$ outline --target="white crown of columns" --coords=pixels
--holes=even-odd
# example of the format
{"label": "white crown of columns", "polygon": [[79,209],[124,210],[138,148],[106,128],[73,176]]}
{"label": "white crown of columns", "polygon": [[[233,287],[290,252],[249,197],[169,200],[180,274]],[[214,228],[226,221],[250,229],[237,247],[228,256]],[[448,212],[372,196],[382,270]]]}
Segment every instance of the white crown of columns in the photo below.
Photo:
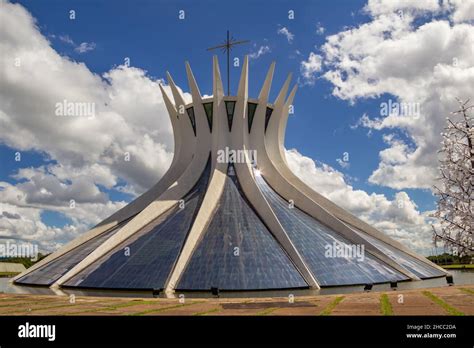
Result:
{"label": "white crown of columns", "polygon": [[[363,244],[368,252],[411,279],[420,279],[383,253],[369,241],[353,231],[354,227],[365,233],[394,247],[437,269],[442,269],[343,209],[310,188],[289,169],[285,156],[284,140],[289,111],[296,93],[296,84],[288,94],[292,74],[286,79],[273,104],[269,103],[269,94],[276,63],[271,64],[257,99],[250,99],[248,95],[248,80],[249,66],[248,57],[245,57],[236,96],[225,96],[217,57],[213,56],[213,96],[208,98],[203,98],[190,67],[186,62],[186,70],[192,102],[186,103],[184,97],[169,74],[167,74],[172,96],[168,95],[161,84],[160,88],[171,122],[174,135],[174,156],[169,169],[155,186],[126,206],[81,236],[27,270],[15,280],[35,270],[87,241],[128,220],[116,233],[64,274],[52,286],[60,286],[165,212],[177,205],[197,183],[210,159],[210,175],[208,188],[174,268],[166,284],[167,293],[172,293],[215,210],[223,191],[229,163],[218,160],[219,150],[228,149],[242,152],[248,157],[247,149],[257,152],[256,162],[249,158],[245,161],[233,163],[236,175],[246,197],[265,224],[283,248],[310,287],[319,288],[318,283],[275,215],[256,183],[255,175],[261,174],[272,188],[283,198],[354,243]],[[253,117],[249,121],[249,104],[252,108]],[[227,107],[234,109],[229,113]]]}

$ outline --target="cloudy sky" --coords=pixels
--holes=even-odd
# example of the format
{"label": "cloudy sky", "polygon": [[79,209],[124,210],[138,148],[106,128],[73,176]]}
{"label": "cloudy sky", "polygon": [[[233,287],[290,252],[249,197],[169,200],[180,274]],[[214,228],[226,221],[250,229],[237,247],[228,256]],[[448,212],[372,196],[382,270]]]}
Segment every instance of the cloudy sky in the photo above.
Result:
{"label": "cloudy sky", "polygon": [[[52,251],[82,233],[153,185],[167,169],[173,156],[173,135],[158,86],[168,69],[178,84],[187,92],[184,61],[189,59],[203,94],[211,94],[211,55],[205,48],[222,43],[227,28],[238,38],[252,41],[232,52],[233,57],[250,56],[250,95],[257,95],[271,60],[278,62],[271,98],[275,97],[288,72],[292,72],[299,87],[295,101],[295,114],[290,117],[286,137],[287,158],[293,171],[316,190],[403,243],[427,255],[433,253],[429,215],[437,204],[431,190],[437,175],[437,152],[446,116],[456,108],[455,98],[474,97],[474,0],[441,0],[297,1],[275,1],[269,8],[266,1],[175,1],[25,1],[11,2],[0,0],[0,236],[5,240],[35,241],[45,251]],[[65,101],[94,103],[95,117],[57,117],[56,104]],[[403,103],[417,112],[402,113],[382,111],[390,103]],[[240,68],[231,68],[231,82],[235,91]]]}

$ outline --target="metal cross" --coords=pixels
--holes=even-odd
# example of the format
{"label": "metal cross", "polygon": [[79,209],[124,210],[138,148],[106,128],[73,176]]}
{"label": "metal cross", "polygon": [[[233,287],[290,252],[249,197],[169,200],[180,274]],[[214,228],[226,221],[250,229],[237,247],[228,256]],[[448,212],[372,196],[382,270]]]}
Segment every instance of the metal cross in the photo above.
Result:
{"label": "metal cross", "polygon": [[233,47],[234,46],[250,42],[250,40],[246,40],[236,41],[232,36],[231,38],[230,33],[228,29],[227,32],[227,38],[224,44],[206,49],[209,51],[217,49],[222,49],[222,51],[227,53],[227,95],[230,95],[230,52]]}

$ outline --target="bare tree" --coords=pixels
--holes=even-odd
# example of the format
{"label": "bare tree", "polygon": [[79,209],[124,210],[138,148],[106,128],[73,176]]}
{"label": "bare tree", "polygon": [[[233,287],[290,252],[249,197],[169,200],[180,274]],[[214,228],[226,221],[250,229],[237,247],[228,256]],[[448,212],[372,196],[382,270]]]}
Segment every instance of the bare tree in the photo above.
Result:
{"label": "bare tree", "polygon": [[463,102],[457,99],[461,109],[452,113],[452,117],[447,119],[447,124],[442,141],[440,165],[440,185],[435,187],[435,193],[438,198],[437,210],[432,216],[439,219],[439,226],[433,226],[433,238],[435,245],[439,242],[459,256],[473,254],[474,208],[474,120],[470,113],[474,106],[469,104],[469,100]]}

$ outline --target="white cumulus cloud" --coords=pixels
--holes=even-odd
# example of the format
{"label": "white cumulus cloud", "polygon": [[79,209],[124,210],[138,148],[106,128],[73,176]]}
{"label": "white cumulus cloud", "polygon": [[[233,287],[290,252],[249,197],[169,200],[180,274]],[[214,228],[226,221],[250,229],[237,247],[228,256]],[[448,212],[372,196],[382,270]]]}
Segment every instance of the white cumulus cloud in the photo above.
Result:
{"label": "white cumulus cloud", "polygon": [[322,57],[314,52],[311,52],[307,60],[301,62],[300,66],[300,70],[304,83],[310,85],[314,85],[316,81],[316,74],[322,70]]}
{"label": "white cumulus cloud", "polygon": [[[90,71],[86,65],[58,54],[38,29],[35,19],[21,5],[0,1],[0,8],[0,52],[0,82],[0,142],[19,151],[35,151],[51,163],[34,168],[25,167],[22,161],[17,162],[19,167],[12,177],[18,183],[0,182],[0,201],[8,206],[7,213],[0,216],[1,236],[37,241],[50,251],[58,246],[52,241],[55,234],[61,244],[112,213],[124,205],[122,201],[113,202],[102,188],[138,194],[143,192],[157,182],[171,163],[173,152],[173,137],[170,123],[158,85],[162,81],[150,78],[144,70],[135,67],[117,66],[101,76]],[[94,117],[61,117],[56,114],[56,105],[62,102],[91,104],[95,111]],[[60,231],[41,222],[41,212],[49,210],[60,213],[73,222]],[[18,214],[22,217],[12,224],[12,214]],[[69,208],[70,199],[77,204],[73,210]],[[73,41],[63,36],[63,41]]]}
{"label": "white cumulus cloud", "polygon": [[370,224],[409,247],[428,256],[433,246],[431,239],[431,230],[429,212],[420,212],[417,206],[406,192],[400,191],[391,199],[382,194],[370,193],[355,189],[347,182],[345,177],[342,173],[323,163],[316,162],[310,158],[302,155],[296,149],[286,150],[286,156],[290,169],[309,186],[316,191]]}
{"label": "white cumulus cloud", "polygon": [[294,38],[294,34],[291,33],[288,28],[284,27],[282,27],[277,30],[278,35],[279,34],[285,36],[288,42],[289,43],[291,44],[292,43]]}
{"label": "white cumulus cloud", "polygon": [[248,57],[251,59],[256,59],[272,51],[268,45],[262,45],[264,46],[260,46],[256,51],[249,54]]}
{"label": "white cumulus cloud", "polygon": [[76,48],[75,46],[75,51],[79,53],[86,53],[86,52],[94,50],[96,48],[96,44],[93,42],[90,43],[86,42],[81,42]]}
{"label": "white cumulus cloud", "polygon": [[[437,176],[437,151],[440,145],[440,134],[445,124],[445,119],[457,106],[455,98],[467,99],[474,96],[474,25],[467,23],[453,23],[448,20],[462,4],[450,2],[450,6],[439,6],[438,1],[370,1],[365,8],[374,15],[368,22],[327,37],[326,42],[321,48],[324,64],[328,69],[321,74],[334,85],[333,95],[354,104],[361,99],[379,99],[382,105],[390,98],[399,103],[420,105],[420,112],[415,115],[407,115],[399,113],[364,115],[358,125],[382,132],[396,130],[405,134],[407,139],[387,143],[389,148],[380,153],[380,163],[369,178],[370,182],[396,189],[411,188],[432,188]],[[316,72],[308,75],[310,80],[316,76]],[[403,10],[403,16],[399,15],[396,10]],[[446,19],[438,18],[441,13]]]}

